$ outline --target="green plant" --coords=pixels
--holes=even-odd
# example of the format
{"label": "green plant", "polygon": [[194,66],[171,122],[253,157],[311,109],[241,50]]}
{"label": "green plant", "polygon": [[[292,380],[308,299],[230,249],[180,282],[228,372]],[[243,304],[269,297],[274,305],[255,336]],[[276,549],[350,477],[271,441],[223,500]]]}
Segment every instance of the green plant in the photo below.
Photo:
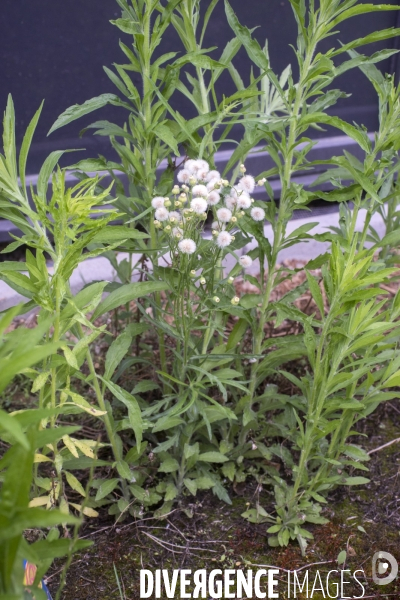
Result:
{"label": "green plant", "polygon": [[[41,429],[40,424],[42,420],[51,417],[53,411],[43,409],[22,411],[10,414],[0,410],[0,438],[10,446],[0,460],[0,598],[7,600],[22,600],[28,588],[38,600],[48,597],[37,586],[54,559],[88,547],[90,542],[73,539],[59,539],[58,525],[81,524],[79,519],[57,510],[48,511],[30,506],[30,495],[33,482],[34,464],[36,449],[54,441],[61,433],[70,433],[70,428],[63,428],[59,431]],[[56,343],[42,344],[43,335],[49,323],[45,323],[34,329],[19,329],[7,334],[5,331],[20,310],[19,306],[2,315],[0,321],[0,356],[4,368],[0,377],[0,391],[3,391],[14,375],[32,367],[36,363],[54,353],[58,347]],[[27,559],[38,567],[34,583],[30,586],[23,586],[23,559]],[[24,537],[24,532],[28,529],[50,529],[47,535],[30,544]]]}
{"label": "green plant", "polygon": [[[65,186],[65,172],[58,169],[52,173],[61,152],[52,153],[45,162],[39,174],[37,189],[31,191],[32,207],[25,187],[19,186],[17,178],[13,104],[10,96],[5,114],[3,135],[4,157],[0,155],[0,214],[6,216],[25,233],[7,248],[8,252],[22,243],[28,246],[25,263],[8,261],[1,263],[0,276],[10,286],[30,299],[23,310],[41,307],[40,320],[52,315],[52,327],[45,332],[45,339],[58,346],[63,352],[44,359],[40,369],[30,370],[28,374],[33,381],[32,392],[39,393],[38,409],[52,408],[52,416],[42,424],[43,429],[48,425],[57,438],[42,449],[36,460],[52,463],[56,472],[55,480],[39,477],[36,469],[35,486],[41,493],[32,500],[37,506],[58,504],[68,511],[68,501],[63,489],[67,484],[85,498],[86,493],[81,484],[65,465],[72,461],[74,468],[87,468],[88,459],[95,459],[93,450],[96,440],[72,438],[57,427],[58,414],[67,411],[71,414],[86,413],[103,421],[119,475],[115,480],[115,486],[121,483],[124,496],[129,496],[126,480],[130,482],[133,476],[123,456],[123,444],[118,432],[119,427],[104,396],[105,388],[96,372],[90,346],[97,337],[104,332],[105,326],[96,326],[95,321],[108,311],[134,299],[152,292],[165,289],[164,282],[143,282],[115,286],[107,298],[101,300],[107,282],[97,282],[86,287],[73,297],[69,287],[70,276],[81,261],[108,251],[125,239],[135,240],[147,238],[147,234],[120,225],[105,234],[106,225],[115,217],[116,212],[103,206],[108,200],[109,190],[96,194],[97,179],[81,181],[71,189]],[[23,185],[26,159],[36,123],[39,117],[40,108],[27,131],[19,157],[19,175]],[[134,429],[140,447],[141,426],[140,409],[133,398],[128,411],[134,415]],[[80,379],[87,390],[93,390],[96,401],[89,400],[73,389],[73,377]],[[97,491],[96,499],[86,499],[85,514],[92,516],[98,514],[92,509],[104,496]],[[52,174],[52,195],[47,199],[48,180]],[[52,271],[46,264],[45,253],[52,259]],[[80,372],[85,362],[89,372],[86,376]],[[78,512],[82,505],[72,504]],[[118,357],[111,368],[116,369]],[[76,341],[72,348],[71,335]],[[101,486],[101,480],[97,480],[96,485]]]}

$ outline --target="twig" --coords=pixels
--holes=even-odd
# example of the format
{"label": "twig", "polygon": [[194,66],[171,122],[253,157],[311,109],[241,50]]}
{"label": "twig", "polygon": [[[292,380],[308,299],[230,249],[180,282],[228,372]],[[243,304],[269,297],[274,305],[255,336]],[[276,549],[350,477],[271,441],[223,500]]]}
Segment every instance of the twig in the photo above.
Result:
{"label": "twig", "polygon": [[369,455],[376,452],[381,450],[395,443],[396,443],[400,442],[400,437],[389,442],[374,449],[369,451],[367,454]]}

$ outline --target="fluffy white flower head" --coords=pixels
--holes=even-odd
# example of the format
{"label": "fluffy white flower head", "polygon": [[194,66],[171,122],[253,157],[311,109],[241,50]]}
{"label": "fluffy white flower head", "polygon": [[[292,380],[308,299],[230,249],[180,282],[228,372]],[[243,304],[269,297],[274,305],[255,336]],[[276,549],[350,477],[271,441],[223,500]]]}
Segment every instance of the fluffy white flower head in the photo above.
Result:
{"label": "fluffy white flower head", "polygon": [[207,164],[207,168],[202,168],[198,169],[196,176],[199,181],[207,181],[207,177],[209,170],[209,168]]}
{"label": "fluffy white flower head", "polygon": [[253,193],[255,186],[255,182],[254,178],[250,175],[244,175],[240,180],[237,186],[240,189],[249,193]]}
{"label": "fluffy white flower head", "polygon": [[193,186],[192,192],[194,196],[206,197],[208,194],[207,186],[200,184]]}
{"label": "fluffy white flower head", "polygon": [[207,202],[204,198],[198,197],[192,199],[190,206],[196,214],[203,214],[207,209]]}
{"label": "fluffy white flower head", "polygon": [[155,209],[160,208],[164,206],[165,198],[163,197],[156,197],[152,199],[151,203],[153,208]]}
{"label": "fluffy white flower head", "polygon": [[232,196],[227,196],[225,199],[225,204],[228,209],[233,210],[235,209],[237,202],[237,198],[236,198]]}
{"label": "fluffy white flower head", "polygon": [[237,198],[237,207],[241,209],[248,209],[251,205],[251,200],[249,196],[244,192]]}
{"label": "fluffy white flower head", "polygon": [[239,262],[243,268],[247,268],[251,266],[253,262],[252,258],[251,257],[247,255],[244,255],[239,258]]}
{"label": "fluffy white flower head", "polygon": [[221,175],[218,171],[214,170],[210,170],[207,174],[206,181],[209,182],[213,179],[221,180]]}
{"label": "fluffy white flower head", "polygon": [[180,213],[177,211],[171,211],[169,214],[169,218],[171,221],[171,218],[178,222],[181,221],[182,218]]}
{"label": "fluffy white flower head", "polygon": [[[222,186],[218,185],[220,180],[216,178],[211,178],[207,184],[207,190],[211,191],[215,189],[218,189]],[[214,187],[217,185],[217,188]]]}
{"label": "fluffy white flower head", "polygon": [[188,159],[185,164],[185,168],[190,174],[194,174],[197,169],[197,164],[196,166],[197,161],[193,159]]}
{"label": "fluffy white flower head", "polygon": [[196,244],[192,239],[186,238],[187,239],[183,239],[178,243],[178,247],[181,252],[185,254],[193,254],[196,250]]}
{"label": "fluffy white flower head", "polygon": [[230,221],[232,217],[232,211],[227,208],[223,207],[219,209],[218,209],[216,215],[217,213],[217,217],[220,222],[226,223]]}
{"label": "fluffy white flower head", "polygon": [[179,171],[177,175],[177,178],[180,183],[187,183],[189,180],[191,176],[191,172],[186,168],[184,168]]}
{"label": "fluffy white flower head", "polygon": [[258,207],[254,207],[251,211],[251,217],[256,221],[262,221],[265,217],[265,212],[262,208]]}
{"label": "fluffy white flower head", "polygon": [[219,203],[220,199],[220,194],[216,191],[215,190],[210,192],[207,198],[207,201],[209,205],[213,206]]}
{"label": "fluffy white flower head", "polygon": [[159,207],[155,212],[155,218],[160,222],[168,220],[169,216],[169,211],[164,207]]}
{"label": "fluffy white flower head", "polygon": [[228,246],[231,242],[232,241],[232,237],[229,232],[225,231],[221,231],[218,235],[216,239],[216,244],[221,248]]}

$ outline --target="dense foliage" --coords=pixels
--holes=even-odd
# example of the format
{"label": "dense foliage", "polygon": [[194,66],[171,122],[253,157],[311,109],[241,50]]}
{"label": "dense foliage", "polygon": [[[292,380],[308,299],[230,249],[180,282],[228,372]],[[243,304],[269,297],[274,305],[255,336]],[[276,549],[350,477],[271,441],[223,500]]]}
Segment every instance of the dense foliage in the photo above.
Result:
{"label": "dense foliage", "polygon": [[[317,9],[312,0],[290,0],[299,30],[295,54],[299,72],[296,82],[290,66],[278,77],[271,68],[266,45],[263,50],[226,2],[226,16],[235,36],[215,60],[213,50],[203,48],[204,33],[217,1],[213,0],[203,15],[200,0],[117,0],[123,15],[112,23],[131,39],[131,45],[119,44],[128,62],[105,70],[121,95],[106,94],[65,110],[54,125],[52,131],[111,102],[127,112],[124,127],[102,120],[89,126],[108,138],[118,158],[114,163],[99,157],[72,165],[78,183],[70,188],[58,163],[63,152],[53,152],[44,162],[35,188],[28,189],[25,175],[27,156],[41,108],[32,119],[17,158],[13,102],[9,98],[3,125],[3,153],[0,157],[0,213],[22,231],[5,252],[26,246],[26,262],[0,262],[0,278],[30,301],[2,317],[2,390],[17,372],[30,379],[38,408],[1,415],[0,436],[10,447],[1,460],[0,520],[12,518],[14,527],[0,530],[0,598],[20,598],[21,555],[39,564],[38,579],[48,566],[50,558],[78,550],[77,529],[71,541],[58,539],[57,524],[78,523],[72,513],[94,517],[105,507],[119,519],[153,509],[161,517],[185,496],[209,489],[228,504],[230,484],[255,479],[258,485],[275,490],[274,510],[256,502],[242,515],[253,522],[265,522],[270,545],[285,545],[296,538],[304,551],[311,535],[306,524],[327,522],[321,511],[329,491],[339,485],[363,485],[368,454],[351,440],[356,422],[371,413],[382,402],[398,396],[400,357],[397,345],[400,296],[388,297],[382,286],[396,271],[399,221],[397,187],[400,106],[399,91],[390,75],[384,76],[374,64],[397,51],[385,49],[368,57],[355,49],[398,35],[396,28],[375,32],[342,45],[331,35],[345,20],[369,12],[397,9],[394,5],[361,4],[354,0],[321,0]],[[379,94],[379,129],[372,140],[363,127],[345,122],[328,111],[346,93],[331,86],[339,74],[359,67]],[[276,300],[277,287],[299,272],[279,264],[281,250],[311,238],[330,243],[331,250],[304,266],[304,282]],[[293,213],[318,198],[340,203],[340,226],[323,235],[311,234],[316,222],[288,231]],[[330,126],[353,138],[363,154],[363,161],[348,152],[315,162],[308,158],[315,143],[309,129]],[[118,282],[94,282],[73,295],[68,282],[80,261],[105,255],[116,269]],[[225,143],[234,124],[244,132],[222,174],[215,169],[215,152]],[[246,172],[246,156],[255,147],[268,151],[275,167],[254,177]],[[37,329],[4,333],[13,316],[39,308]],[[234,57],[243,45],[257,74],[246,86],[233,66]],[[99,440],[82,437],[76,427],[59,424],[66,418],[77,422],[85,414],[98,421]],[[184,53],[154,54],[169,28],[177,30]],[[187,121],[169,104],[173,93],[184,94],[199,114]],[[226,69],[239,90],[228,98],[218,98],[215,83]],[[293,181],[293,176],[317,166],[327,165],[310,190]],[[51,528],[46,538],[28,547],[21,533],[28,527]],[[297,324],[296,334],[280,337],[265,335],[286,320]],[[100,339],[109,343],[103,369],[94,358],[94,347]],[[311,292],[313,311],[302,312],[295,303],[307,288]],[[387,227],[382,240],[369,223],[377,212]],[[114,336],[109,315],[119,307],[123,328]],[[283,393],[275,383],[281,377],[291,382],[293,393]],[[269,179],[280,178],[281,196],[276,202]],[[250,282],[254,292],[238,295],[238,281]],[[255,184],[264,188],[266,201],[252,200]],[[332,47],[323,53],[318,45],[329,37]],[[357,231],[357,218],[365,213],[363,231]],[[130,73],[142,79],[140,91],[133,83]],[[329,181],[331,192],[313,189]],[[129,388],[140,367],[146,373]],[[112,185],[102,187],[102,175],[111,177]],[[71,501],[71,489],[82,497],[82,502]],[[284,464],[282,472],[274,465],[273,456]],[[160,179],[156,171],[166,165]],[[206,219],[212,214],[211,231]]]}

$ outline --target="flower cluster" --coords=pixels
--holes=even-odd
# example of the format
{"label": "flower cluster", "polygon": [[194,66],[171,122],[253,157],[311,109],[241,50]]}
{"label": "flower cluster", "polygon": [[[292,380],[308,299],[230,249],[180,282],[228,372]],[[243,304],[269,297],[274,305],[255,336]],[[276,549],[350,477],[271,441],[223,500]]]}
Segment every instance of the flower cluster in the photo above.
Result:
{"label": "flower cluster", "polygon": [[[253,206],[254,201],[251,196],[256,184],[254,178],[250,175],[246,175],[244,165],[240,166],[241,177],[235,186],[230,186],[228,181],[222,178],[219,172],[211,169],[206,161],[201,159],[189,159],[178,173],[177,178],[180,185],[174,185],[172,192],[172,197],[154,197],[151,204],[155,210],[155,227],[161,229],[171,237],[172,245],[182,254],[191,254],[195,253],[197,246],[196,240],[199,236],[199,224],[203,224],[208,212],[212,210],[214,217],[212,231],[215,243],[218,248],[222,249],[230,245],[235,240],[234,231],[238,220],[247,213],[256,221],[262,221],[265,217],[265,212],[261,207]],[[244,269],[251,264],[251,258],[247,257],[247,261],[240,261]],[[257,185],[263,185],[265,180],[259,180]]]}

